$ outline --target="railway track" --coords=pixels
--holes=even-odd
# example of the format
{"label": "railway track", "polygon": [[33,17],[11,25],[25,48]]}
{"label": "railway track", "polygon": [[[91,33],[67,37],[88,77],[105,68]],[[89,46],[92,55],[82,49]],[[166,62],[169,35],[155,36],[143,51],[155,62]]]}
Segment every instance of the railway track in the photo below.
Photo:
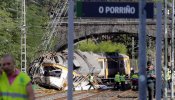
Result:
{"label": "railway track", "polygon": [[121,92],[117,95],[109,99],[110,100],[138,100],[138,93],[136,91],[128,90],[126,91],[119,91]]}
{"label": "railway track", "polygon": [[88,100],[92,98],[98,97],[98,95],[106,93],[110,91],[111,90],[102,90],[104,91],[100,90],[99,91],[97,90],[95,91],[88,91],[86,94],[74,96],[73,99],[76,100]]}
{"label": "railway track", "polygon": [[96,94],[95,95],[84,98],[79,99],[81,100],[107,100],[112,97],[114,97],[117,93],[118,95],[119,91],[115,91],[107,90],[108,91],[103,91]]}
{"label": "railway track", "polygon": [[[130,90],[122,91],[106,90],[96,90],[92,91],[93,90],[89,91],[75,91],[73,94],[73,100],[138,100],[138,93],[135,91]],[[47,92],[43,91],[44,92],[43,94],[39,92],[36,92],[40,94],[39,96],[37,93],[36,100],[66,100],[67,98],[67,92],[59,91],[55,92],[57,91],[48,92],[48,89]]]}
{"label": "railway track", "polygon": [[[49,93],[45,93],[41,94],[38,96],[37,94],[36,99],[37,100],[58,100],[56,99],[62,100],[67,98],[67,92],[63,91],[57,91],[59,92]],[[77,91],[72,94],[74,95],[80,95],[84,93],[86,91]]]}
{"label": "railway track", "polygon": [[35,90],[35,97],[38,98],[45,96],[50,94],[51,95],[55,93],[56,93],[60,92],[55,90],[49,89],[37,89],[39,90]]}

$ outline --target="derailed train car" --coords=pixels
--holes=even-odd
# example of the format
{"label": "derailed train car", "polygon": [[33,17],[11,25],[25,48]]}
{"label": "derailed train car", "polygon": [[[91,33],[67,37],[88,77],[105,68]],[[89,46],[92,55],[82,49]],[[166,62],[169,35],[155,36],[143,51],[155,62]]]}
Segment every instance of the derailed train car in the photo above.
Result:
{"label": "derailed train car", "polygon": [[[78,86],[82,87],[87,85],[89,83],[87,78],[89,74],[93,73],[94,75],[100,79],[104,80],[113,79],[116,73],[118,72],[123,73],[127,75],[130,75],[130,60],[128,56],[123,54],[113,53],[96,53],[88,52],[76,51],[74,52],[73,69],[73,83],[74,87],[78,87]],[[58,89],[67,89],[67,79],[68,67],[67,69],[68,58],[67,51],[62,51],[64,52],[50,53],[44,55],[38,59],[37,59],[32,63],[30,68],[29,68],[28,72],[34,83],[47,87],[57,88]]]}

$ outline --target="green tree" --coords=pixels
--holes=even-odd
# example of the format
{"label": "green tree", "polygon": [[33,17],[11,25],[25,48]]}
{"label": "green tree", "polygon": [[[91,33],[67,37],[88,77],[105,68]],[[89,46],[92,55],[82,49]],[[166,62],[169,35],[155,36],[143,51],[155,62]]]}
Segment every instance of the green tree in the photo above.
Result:
{"label": "green tree", "polygon": [[[5,53],[10,53],[14,55],[17,60],[17,65],[20,66],[20,26],[21,4],[21,0],[0,0],[1,4],[0,2],[0,56],[4,54]],[[44,6],[49,4],[47,3],[41,3],[49,0],[40,0],[40,2],[36,3],[31,2],[31,0],[29,0],[26,2],[27,6],[27,30],[27,55],[28,65],[36,53],[38,47],[41,43],[41,38],[43,34],[46,30],[46,27],[48,23],[49,17],[47,11],[48,6]]]}
{"label": "green tree", "polygon": [[120,43],[116,43],[109,41],[104,41],[98,44],[96,44],[91,40],[90,39],[87,43],[87,41],[83,41],[79,43],[76,45],[76,49],[79,49],[83,51],[86,51],[98,53],[102,52],[100,53],[111,52],[117,52],[125,54],[127,54],[127,49],[125,45]]}

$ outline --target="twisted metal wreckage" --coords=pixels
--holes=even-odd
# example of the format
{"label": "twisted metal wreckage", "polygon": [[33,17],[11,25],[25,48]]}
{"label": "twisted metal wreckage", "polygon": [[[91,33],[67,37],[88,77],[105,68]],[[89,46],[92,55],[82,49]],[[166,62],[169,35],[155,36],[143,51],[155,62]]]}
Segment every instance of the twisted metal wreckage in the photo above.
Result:
{"label": "twisted metal wreckage", "polygon": [[[73,68],[73,81],[74,89],[77,90],[86,90],[89,88],[88,83],[89,85],[88,76],[93,73],[94,77],[95,75],[95,79],[94,86],[95,84],[97,88],[100,88],[99,85],[103,85],[106,82],[112,82],[116,73],[118,72],[123,73],[129,76],[130,74],[130,61],[128,56],[123,54],[113,53],[100,53],[98,54],[90,52],[75,51],[74,53]],[[32,83],[33,82],[42,86],[47,87],[55,88],[61,90],[67,90],[67,75],[68,71],[67,64],[68,60],[67,51],[61,51],[63,52],[52,53],[46,54],[41,57],[38,59],[34,60],[34,61],[31,65],[28,71],[29,74],[32,79]]]}

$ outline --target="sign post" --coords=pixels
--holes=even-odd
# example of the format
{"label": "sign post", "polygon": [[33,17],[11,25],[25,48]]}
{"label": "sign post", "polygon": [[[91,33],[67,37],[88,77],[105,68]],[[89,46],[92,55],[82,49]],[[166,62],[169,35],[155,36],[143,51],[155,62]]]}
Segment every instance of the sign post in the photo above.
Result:
{"label": "sign post", "polygon": [[74,48],[73,44],[74,36],[74,0],[69,0],[68,16],[68,89],[67,96],[68,100],[72,100],[73,98],[72,99],[73,93],[73,73],[72,75],[73,69],[73,58]]}
{"label": "sign post", "polygon": [[157,20],[157,25],[156,40],[156,77],[157,75],[156,80],[156,100],[161,100],[161,96],[162,82],[162,77],[161,77],[162,75],[161,70],[162,66],[161,62],[162,52],[162,5],[161,1],[158,1],[157,4],[157,12],[156,16]]}
{"label": "sign post", "polygon": [[139,21],[140,19],[139,26],[139,100],[147,100],[147,85],[146,70],[146,12],[145,8],[146,4],[146,0],[140,0],[139,7],[140,8],[139,13]]}

